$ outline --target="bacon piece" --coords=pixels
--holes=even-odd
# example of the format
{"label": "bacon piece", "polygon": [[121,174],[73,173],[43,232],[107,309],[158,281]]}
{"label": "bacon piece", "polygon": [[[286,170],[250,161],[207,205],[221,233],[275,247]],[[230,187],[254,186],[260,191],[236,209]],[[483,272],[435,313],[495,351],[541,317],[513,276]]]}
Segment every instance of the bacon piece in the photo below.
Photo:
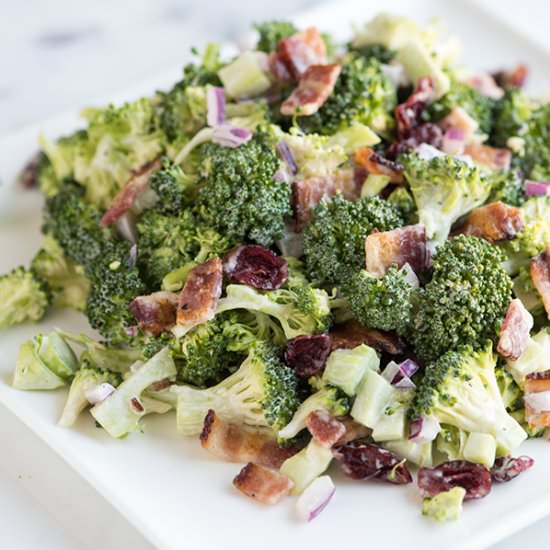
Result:
{"label": "bacon piece", "polygon": [[366,270],[376,276],[383,276],[392,265],[396,265],[401,269],[407,262],[416,273],[422,273],[429,266],[430,254],[426,245],[426,231],[423,225],[418,224],[395,229],[390,231],[372,233],[365,239]]}
{"label": "bacon piece", "polygon": [[351,349],[363,344],[369,345],[378,351],[387,353],[393,355],[401,355],[405,350],[405,344],[395,333],[382,331],[365,327],[353,319],[334,326],[328,334],[331,338],[332,346],[331,350],[340,349]]}
{"label": "bacon piece", "polygon": [[310,412],[306,419],[306,427],[314,439],[323,447],[330,448],[343,437],[346,431],[344,424],[335,418],[326,411],[321,409]]}
{"label": "bacon piece", "polygon": [[288,116],[298,115],[299,116],[309,116],[315,114],[324,104],[333,92],[337,80],[341,71],[341,65],[335,64],[329,65],[311,65],[301,77],[298,86],[283,103],[280,110],[283,115]]}
{"label": "bacon piece", "polygon": [[148,295],[136,297],[130,304],[129,308],[138,322],[138,326],[147,333],[156,336],[171,329],[176,324],[176,312],[178,301],[178,295],[171,292],[159,291]]}
{"label": "bacon piece", "polygon": [[388,176],[393,183],[403,183],[403,168],[396,162],[388,159],[377,153],[373,149],[366,147],[356,150],[354,157],[354,162],[360,166],[364,167],[369,173]]}
{"label": "bacon piece", "polygon": [[520,299],[515,299],[511,301],[501,327],[497,350],[503,357],[515,361],[522,355],[526,348],[528,343],[531,329],[534,323],[532,315],[527,311]]}
{"label": "bacon piece", "polygon": [[395,110],[395,115],[397,123],[397,133],[400,140],[409,137],[411,130],[422,123],[422,114],[427,104],[434,100],[436,96],[435,89],[431,77],[423,77],[418,80],[414,91],[405,102],[397,106]]}
{"label": "bacon piece", "polygon": [[333,446],[345,445],[346,443],[367,437],[371,432],[370,430],[363,425],[357,422],[350,417],[346,417],[339,420],[344,425],[345,431],[338,441],[335,442]]}
{"label": "bacon piece", "polygon": [[332,197],[338,192],[342,192],[343,196],[348,200],[355,200],[359,198],[362,182],[355,178],[355,172],[349,169],[337,170],[332,176],[322,177],[312,177],[292,182],[292,188],[293,206],[296,224],[296,230],[299,231],[303,229],[311,217],[311,212],[313,208],[319,204],[324,197]]}
{"label": "bacon piece", "polygon": [[281,56],[278,52],[272,52],[268,57],[268,66],[269,70],[277,82],[288,83],[294,81],[293,77],[284,61]]}
{"label": "bacon piece", "polygon": [[467,141],[475,132],[479,126],[476,120],[471,117],[462,107],[453,107],[449,114],[440,121],[439,124],[444,130],[451,128],[455,128],[462,133],[465,141]]}
{"label": "bacon piece", "polygon": [[149,189],[149,181],[152,174],[160,169],[162,165],[160,158],[155,159],[146,163],[138,169],[132,172],[132,175],[119,191],[113,200],[110,207],[105,213],[100,222],[101,226],[106,227],[114,223],[125,213],[133,207],[139,196]]}
{"label": "bacon piece", "polygon": [[510,150],[503,148],[497,148],[477,143],[470,143],[465,146],[464,154],[469,155],[475,162],[484,166],[492,170],[509,170],[512,158],[512,154]]}
{"label": "bacon piece", "polygon": [[293,482],[288,478],[279,472],[265,468],[256,464],[248,463],[233,480],[233,485],[244,494],[249,497],[262,503],[271,505],[276,504],[283,498],[289,494],[293,486]]}
{"label": "bacon piece", "polygon": [[296,445],[285,447],[279,446],[271,430],[243,426],[224,421],[211,409],[205,418],[202,432],[200,438],[202,447],[215,456],[229,462],[238,462],[242,463],[251,462],[267,467],[278,469],[285,460],[299,451],[300,447]]}
{"label": "bacon piece", "polygon": [[470,235],[482,238],[492,243],[497,241],[513,239],[518,232],[523,228],[524,224],[521,212],[519,209],[499,201],[472,210],[458,229],[452,233]]}
{"label": "bacon piece", "polygon": [[514,68],[510,70],[505,70],[497,72],[493,75],[494,79],[499,86],[506,87],[516,87],[520,88],[524,86],[526,80],[528,75],[528,66],[524,64],[519,64]]}
{"label": "bacon piece", "polygon": [[542,299],[548,317],[550,320],[550,245],[539,255],[531,260],[530,273],[534,285]]}
{"label": "bacon piece", "polygon": [[504,90],[498,86],[493,76],[487,73],[480,73],[470,77],[466,82],[470,86],[481,93],[481,94],[494,99],[500,99],[504,94]]}
{"label": "bacon piece", "polygon": [[[525,382],[524,392],[526,396],[532,394],[546,392],[550,391],[550,370],[542,372],[538,372],[527,375]],[[550,427],[550,411],[535,411],[526,401],[525,406],[525,417],[529,425],[535,427]]]}
{"label": "bacon piece", "polygon": [[179,297],[176,322],[178,326],[188,329],[205,322],[213,318],[218,299],[221,295],[223,272],[221,258],[215,257],[210,260],[196,267],[191,270]]}
{"label": "bacon piece", "polygon": [[289,37],[283,39],[278,43],[277,52],[280,61],[284,63],[292,77],[297,80],[302,76],[311,65],[322,65],[326,64],[326,49],[325,44],[318,30],[314,27],[310,27]]}

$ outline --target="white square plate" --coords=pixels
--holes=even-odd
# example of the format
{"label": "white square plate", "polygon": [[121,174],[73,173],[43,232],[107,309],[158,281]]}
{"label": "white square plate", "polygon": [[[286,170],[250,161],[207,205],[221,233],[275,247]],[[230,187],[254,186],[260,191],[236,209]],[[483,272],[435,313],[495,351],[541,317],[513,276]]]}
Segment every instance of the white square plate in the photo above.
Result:
{"label": "white square plate", "polygon": [[[64,402],[65,391],[36,393],[15,391],[9,386],[19,344],[26,338],[57,325],[72,330],[86,330],[86,319],[73,313],[61,312],[53,315],[38,326],[23,326],[0,334],[0,401],[53,449],[158,548],[175,550],[193,546],[205,550],[217,549],[232,550],[298,548],[332,549],[337,545],[383,546],[386,550],[405,548],[461,550],[480,550],[550,513],[550,445],[543,441],[529,441],[521,451],[536,458],[536,466],[515,482],[495,487],[492,495],[481,501],[467,504],[461,521],[446,525],[438,525],[420,516],[420,499],[415,486],[399,487],[346,480],[335,467],[330,471],[336,479],[337,491],[333,501],[320,518],[310,525],[302,525],[292,518],[293,498],[274,508],[262,507],[240,496],[231,486],[231,480],[239,469],[239,465],[222,463],[208,456],[194,440],[185,440],[177,435],[174,416],[146,419],[144,434],[135,434],[123,441],[115,441],[96,427],[88,415],[83,416],[74,430],[60,429],[55,425]],[[387,0],[366,2],[354,1],[333,3],[295,18],[300,25],[316,25],[343,38],[350,35],[350,22],[362,22],[382,10],[408,15],[422,22],[441,15],[451,34],[457,34],[463,42],[465,64],[475,68],[497,68],[521,61],[528,62],[532,71],[531,88],[540,93],[548,83],[545,79],[549,55],[529,39],[493,19],[470,2],[425,0],[408,1]],[[16,173],[36,148],[36,136],[41,130],[55,136],[73,130],[78,118],[70,114],[18,132],[0,140],[0,247],[0,272],[28,262],[40,243],[39,227],[41,198],[35,192],[23,192],[13,185]],[[177,70],[120,96],[128,98],[147,93],[177,79]]]}

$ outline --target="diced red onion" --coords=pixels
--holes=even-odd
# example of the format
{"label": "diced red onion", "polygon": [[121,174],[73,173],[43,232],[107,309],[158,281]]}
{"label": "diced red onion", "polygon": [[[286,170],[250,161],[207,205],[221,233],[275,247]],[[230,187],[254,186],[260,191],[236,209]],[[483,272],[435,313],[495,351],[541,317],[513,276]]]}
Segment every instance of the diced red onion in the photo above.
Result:
{"label": "diced red onion", "polygon": [[133,214],[130,212],[125,212],[116,222],[116,227],[118,232],[122,238],[131,243],[135,245],[138,240],[138,233]]}
{"label": "diced red onion", "polygon": [[414,420],[410,423],[409,432],[409,439],[417,443],[421,443],[433,441],[437,436],[441,429],[440,423],[435,417],[427,416],[422,416],[422,417]]}
{"label": "diced red onion", "polygon": [[550,183],[541,181],[525,180],[524,185],[525,194],[530,197],[533,196],[544,196],[550,194]]}
{"label": "diced red onion", "polygon": [[286,164],[289,170],[291,175],[295,176],[298,172],[298,167],[291,151],[285,141],[281,141],[277,144],[277,148],[282,158]]}
{"label": "diced red onion", "polygon": [[251,139],[252,133],[246,129],[236,127],[228,123],[221,124],[213,129],[212,138],[213,142],[226,147],[235,148],[245,143]]}
{"label": "diced red onion", "polygon": [[433,158],[440,157],[445,155],[445,153],[433,146],[425,143],[422,143],[416,147],[415,151],[421,159],[426,160],[432,160]]}
{"label": "diced red onion", "polygon": [[292,178],[285,167],[281,167],[274,175],[274,179],[279,182],[281,183],[285,183],[290,184],[292,180]]}
{"label": "diced red onion", "polygon": [[225,94],[223,88],[219,87],[209,87],[206,94],[207,100],[207,125],[214,127],[223,124],[225,121]]}
{"label": "diced red onion", "polygon": [[420,284],[419,280],[416,274],[412,268],[409,263],[405,263],[400,270],[403,274],[406,281],[414,288],[419,288]]}
{"label": "diced red onion", "polygon": [[309,522],[317,517],[324,509],[328,504],[335,492],[335,487],[329,475],[325,475],[315,479],[303,492],[296,501],[296,511],[299,518],[303,521]]}
{"label": "diced red onion", "polygon": [[525,404],[531,408],[535,414],[550,411],[550,391],[543,391],[545,392],[540,392],[528,394],[524,395],[524,400]]}
{"label": "diced red onion", "polygon": [[95,405],[101,403],[115,391],[115,388],[111,384],[107,383],[103,383],[96,386],[85,392],[85,396],[89,403]]}
{"label": "diced red onion", "polygon": [[137,259],[138,247],[137,243],[133,244],[130,250],[129,255],[128,263],[129,267],[133,267],[136,265]]}
{"label": "diced red onion", "polygon": [[442,145],[442,149],[446,154],[455,155],[464,153],[465,141],[465,137],[463,132],[459,129],[455,127],[448,128],[443,137]]}
{"label": "diced red onion", "polygon": [[136,324],[135,326],[127,327],[126,326],[125,332],[129,335],[127,336],[133,337],[137,336],[139,329],[139,328]]}
{"label": "diced red onion", "polygon": [[418,372],[419,368],[418,364],[414,362],[414,361],[410,359],[405,359],[399,366],[402,373],[406,376],[411,377]]}
{"label": "diced red onion", "polygon": [[382,373],[382,375],[390,384],[399,389],[413,389],[416,387],[411,378],[417,371],[419,367],[414,361],[408,359],[399,364],[392,361],[388,364]]}

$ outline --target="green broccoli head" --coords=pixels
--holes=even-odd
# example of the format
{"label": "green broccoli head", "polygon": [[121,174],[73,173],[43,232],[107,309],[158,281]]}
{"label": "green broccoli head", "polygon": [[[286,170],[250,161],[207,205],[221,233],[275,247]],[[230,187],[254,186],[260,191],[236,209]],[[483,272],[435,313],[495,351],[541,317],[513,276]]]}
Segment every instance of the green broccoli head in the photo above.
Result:
{"label": "green broccoli head", "polygon": [[491,191],[491,183],[482,173],[478,167],[469,165],[463,161],[447,155],[435,157],[430,160],[424,160],[414,153],[408,153],[399,157],[399,161],[404,167],[404,175],[409,184],[417,206],[420,223],[425,226],[428,238],[438,244],[444,242],[447,237],[454,222],[474,208],[484,203]]}
{"label": "green broccoli head", "polygon": [[202,161],[201,168],[203,181],[198,196],[198,210],[206,223],[213,226],[231,240],[242,242],[247,239],[264,246],[271,246],[274,241],[282,236],[285,228],[285,219],[291,215],[290,197],[291,191],[289,185],[277,181],[275,175],[280,166],[280,161],[275,149],[264,134],[256,134],[252,139],[239,147],[231,149],[212,143],[201,146]]}
{"label": "green broccoli head", "polygon": [[510,373],[506,370],[502,364],[498,364],[495,370],[495,375],[499,390],[504,404],[508,412],[514,412],[523,409],[524,406],[523,401],[523,392]]}
{"label": "green broccoli head", "polygon": [[387,331],[394,330],[401,334],[405,333],[410,322],[411,308],[410,297],[413,290],[404,273],[398,270],[396,266],[392,266],[382,278],[376,278],[363,269],[354,274],[344,287],[344,293],[348,298],[354,317],[362,324],[368,327]]}
{"label": "green broccoli head", "polygon": [[4,275],[0,276],[0,330],[28,321],[38,321],[45,315],[52,301],[52,295],[48,284],[37,275],[34,271],[19,267]]}
{"label": "green broccoli head", "polygon": [[187,176],[179,166],[171,164],[166,158],[165,158],[162,169],[152,174],[150,181],[151,189],[157,193],[158,200],[154,208],[164,214],[176,215],[193,202],[196,191],[194,178]]}
{"label": "green broccoli head", "polygon": [[512,206],[520,207],[526,200],[523,181],[517,171],[495,171],[485,175],[491,183],[491,191],[486,203],[501,201]]}
{"label": "green broccoli head", "polygon": [[511,248],[514,252],[521,253],[528,257],[532,257],[536,256],[542,252],[550,242],[550,196],[530,197],[520,208],[525,225],[516,237],[510,244]]}
{"label": "green broccoli head", "polygon": [[354,202],[348,201],[340,194],[329,200],[324,200],[314,209],[312,218],[304,230],[304,246],[305,264],[310,277],[317,282],[327,284],[339,284],[346,280],[356,271],[364,267],[365,263],[364,243],[367,236],[374,230],[387,231],[403,225],[403,221],[397,208],[388,202],[378,197],[362,198]]}
{"label": "green broccoli head", "polygon": [[410,191],[405,186],[397,186],[390,194],[387,198],[387,201],[397,207],[407,225],[412,225],[418,223],[417,207]]}
{"label": "green broccoli head", "polygon": [[373,58],[383,64],[388,64],[395,58],[397,51],[389,48],[381,43],[371,43],[360,46],[356,46],[349,42],[348,47],[348,51],[356,52],[367,59]]}
{"label": "green broccoli head", "polygon": [[545,181],[550,180],[550,153],[547,145],[550,140],[550,103],[537,108],[533,111],[528,123],[528,127],[521,137],[523,140],[523,150],[517,161],[518,166],[529,179]]}
{"label": "green broccoli head", "polygon": [[450,351],[444,354],[426,368],[425,373],[417,389],[409,411],[410,418],[415,419],[424,416],[434,416],[442,423],[452,426],[464,431],[490,434],[496,439],[499,452],[508,455],[525,440],[527,435],[518,423],[508,414],[500,392],[495,373],[496,359],[492,351],[492,345],[489,341],[482,349],[475,351],[470,347],[463,347],[456,351]]}
{"label": "green broccoli head", "polygon": [[373,58],[367,59],[357,54],[350,54],[343,62],[341,73],[336,83],[333,93],[320,109],[313,115],[299,118],[298,123],[301,129],[307,133],[329,135],[351,126],[354,122],[366,125],[378,132],[386,132],[392,129],[393,121],[393,110],[396,104],[396,91],[392,84],[382,72],[378,61]]}
{"label": "green broccoli head", "polygon": [[207,389],[195,389],[188,386],[180,386],[175,389],[178,395],[177,416],[178,429],[185,435],[196,435],[201,431],[206,413],[212,408],[218,415],[228,421],[255,426],[272,427],[276,432],[288,423],[299,405],[298,379],[294,371],[283,363],[276,347],[266,343],[258,343],[251,348],[247,357],[235,373],[226,378],[217,385]]}
{"label": "green broccoli head", "polygon": [[493,144],[499,147],[506,147],[510,138],[517,137],[521,137],[528,131],[530,118],[533,110],[533,106],[531,101],[523,90],[519,88],[508,88],[505,92],[504,96],[496,102],[494,114],[494,126],[492,131],[491,140]]}
{"label": "green broccoli head", "polygon": [[470,345],[476,348],[482,346],[487,339],[495,340],[511,298],[512,281],[500,263],[506,258],[500,249],[477,237],[459,236],[448,241],[437,249],[433,262],[433,276],[431,281],[422,288],[415,290],[412,295],[412,314],[408,337],[419,357],[426,362],[433,361],[447,351],[456,349],[464,345]]}
{"label": "green broccoli head", "polygon": [[259,24],[255,24],[254,27],[259,34],[258,41],[256,45],[256,50],[268,53],[275,51],[280,40],[293,35],[298,32],[297,27],[292,23],[288,21],[268,21]]}

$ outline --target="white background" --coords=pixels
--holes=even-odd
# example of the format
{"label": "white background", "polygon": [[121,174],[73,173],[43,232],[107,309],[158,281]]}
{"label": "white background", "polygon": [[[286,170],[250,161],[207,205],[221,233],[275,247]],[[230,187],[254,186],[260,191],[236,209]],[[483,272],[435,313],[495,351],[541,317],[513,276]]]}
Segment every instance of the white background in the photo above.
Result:
{"label": "white background", "polygon": [[[58,112],[84,105],[94,98],[125,87],[146,77],[177,65],[193,45],[212,39],[235,39],[242,35],[251,21],[280,17],[314,4],[316,0],[279,0],[272,2],[257,0],[235,0],[228,2],[209,0],[20,0],[14,1],[0,0],[0,135]],[[72,517],[67,501],[55,498],[56,476],[73,476],[59,458],[43,444],[24,432],[23,426],[6,419],[10,413],[0,407],[0,452],[2,456],[0,471],[0,550],[80,550],[91,546],[79,536],[77,518]],[[85,500],[89,516],[80,520],[91,522],[105,532],[105,544],[100,550],[151,550],[151,546],[135,533],[122,519],[112,514],[106,517],[100,498],[75,478],[71,498]],[[550,5],[543,0],[484,0],[484,4],[508,18],[550,47]],[[544,520],[496,546],[492,550],[510,550],[547,547],[550,536],[550,521]],[[47,506],[65,506],[65,526],[34,496],[44,499],[46,493],[50,494]],[[37,486],[38,473],[45,468],[51,475],[47,488]],[[67,525],[73,525],[73,533],[68,532]]]}

